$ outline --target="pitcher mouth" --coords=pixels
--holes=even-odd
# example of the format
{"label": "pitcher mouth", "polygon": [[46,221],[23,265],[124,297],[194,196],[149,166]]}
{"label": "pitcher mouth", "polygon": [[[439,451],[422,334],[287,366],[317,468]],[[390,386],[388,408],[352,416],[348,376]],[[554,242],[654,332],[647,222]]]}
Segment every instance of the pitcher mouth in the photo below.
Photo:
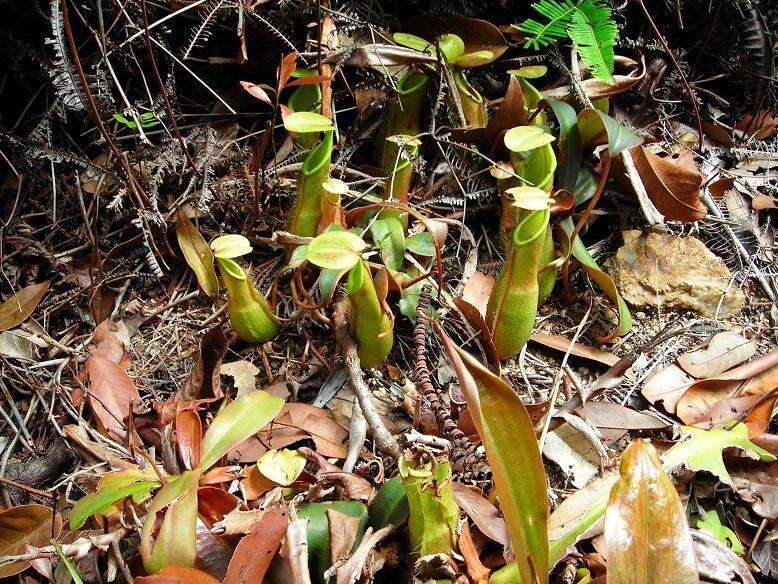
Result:
{"label": "pitcher mouth", "polygon": [[521,221],[514,231],[512,239],[514,245],[518,247],[525,246],[533,242],[542,236],[545,232],[545,228],[548,224],[550,212],[547,208],[546,210],[538,210],[531,213]]}

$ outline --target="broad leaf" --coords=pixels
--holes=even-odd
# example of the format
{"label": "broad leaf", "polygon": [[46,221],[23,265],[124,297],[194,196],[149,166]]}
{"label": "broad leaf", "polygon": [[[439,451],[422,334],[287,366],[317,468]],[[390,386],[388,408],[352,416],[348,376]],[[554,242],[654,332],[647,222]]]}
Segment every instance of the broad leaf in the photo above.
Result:
{"label": "broad leaf", "polygon": [[271,449],[261,456],[256,464],[258,469],[262,475],[279,485],[288,486],[292,484],[299,476],[303,470],[307,461],[306,457],[301,454],[296,450],[280,450]]}
{"label": "broad leaf", "polygon": [[545,473],[532,422],[525,406],[514,390],[503,380],[492,373],[466,352],[457,346],[439,329],[438,331],[466,398],[476,428],[485,448],[502,509],[515,551],[516,563],[522,582],[547,582],[549,553],[547,534],[547,498]]}
{"label": "broad leaf", "polygon": [[381,487],[370,505],[369,514],[369,524],[375,531],[389,524],[398,526],[405,522],[409,514],[408,500],[403,482],[402,477],[398,475],[390,479]]}
{"label": "broad leaf", "polygon": [[522,209],[534,211],[548,209],[550,200],[550,194],[542,189],[531,186],[519,186],[510,188],[505,191],[512,198],[511,205]]}
{"label": "broad leaf", "polygon": [[538,148],[555,140],[554,136],[546,132],[541,127],[534,126],[520,126],[512,128],[505,133],[504,140],[505,147],[512,152],[526,152]]}
{"label": "broad leaf", "polygon": [[317,266],[322,268],[341,271],[350,269],[360,261],[362,251],[366,248],[366,244],[362,238],[350,231],[327,231],[314,238],[308,246],[307,260]]}
{"label": "broad leaf", "polygon": [[216,238],[211,242],[210,247],[216,257],[221,258],[230,259],[242,256],[250,253],[253,249],[248,239],[244,236],[237,234],[228,234]]}
{"label": "broad leaf", "polygon": [[577,124],[584,147],[602,144],[607,144],[609,156],[613,158],[624,150],[641,144],[643,139],[627,127],[610,116],[597,109],[588,108],[579,113]]}
{"label": "broad leaf", "polygon": [[280,411],[284,404],[283,400],[263,390],[259,390],[242,396],[222,408],[216,416],[206,432],[202,444],[202,455],[199,468],[206,471],[212,466],[233,447],[255,434],[273,419]]}
{"label": "broad leaf", "polygon": [[331,120],[324,116],[315,112],[303,111],[298,112],[294,112],[284,118],[284,126],[289,132],[293,132],[298,134],[303,133],[321,132],[334,130]]}
{"label": "broad leaf", "polygon": [[240,540],[229,563],[223,584],[256,584],[264,581],[264,577],[276,553],[281,546],[288,522],[288,518],[286,512],[278,508],[265,510],[260,521],[252,532]]}
{"label": "broad leaf", "polygon": [[429,232],[425,231],[420,233],[410,236],[405,239],[405,244],[406,250],[417,255],[428,257],[436,257],[435,246],[432,234]]}
{"label": "broad leaf", "polygon": [[25,287],[17,293],[13,295],[0,305],[0,331],[4,331],[14,327],[25,321],[33,312],[49,288],[50,282],[46,281]]}
{"label": "broad leaf", "polygon": [[214,297],[218,294],[219,285],[214,266],[214,256],[206,241],[195,226],[183,212],[179,211],[177,215],[177,223],[176,232],[179,245],[183,253],[187,263],[195,273],[200,286],[207,296]]}
{"label": "broad leaf", "polygon": [[402,225],[399,220],[393,217],[388,217],[385,219],[379,219],[373,222],[371,229],[371,233],[374,243],[380,250],[381,256],[385,265],[393,270],[398,271],[402,270],[406,243],[405,244],[404,230]]}
{"label": "broad leaf", "polygon": [[614,584],[661,581],[683,584],[697,584],[698,578],[693,543],[687,522],[685,511],[674,485],[662,467],[655,449],[647,441],[639,440],[630,444],[622,455],[620,467],[621,477],[612,489],[605,517],[604,530],[608,561],[608,582]]}
{"label": "broad leaf", "polygon": [[697,528],[708,531],[718,540],[738,554],[744,554],[745,550],[736,533],[728,527],[722,524],[718,514],[715,509],[710,509],[697,523]]}
{"label": "broad leaf", "polygon": [[[25,545],[43,546],[50,542],[53,530],[58,535],[61,525],[61,517],[56,513],[56,524],[52,530],[52,521],[55,517],[51,509],[43,505],[33,504],[13,507],[0,511],[0,556],[8,556],[25,554]],[[22,572],[30,566],[29,562],[13,562],[0,566],[0,578],[6,578]]]}
{"label": "broad leaf", "polygon": [[732,479],[723,463],[722,452],[725,448],[734,447],[742,449],[750,457],[764,461],[775,461],[776,457],[751,442],[748,438],[748,429],[745,424],[739,423],[730,430],[713,429],[707,430],[689,426],[680,426],[681,440],[663,454],[662,459],[666,469],[672,469],[682,464],[694,471],[707,471],[717,476],[721,481],[730,485],[734,484]]}
{"label": "broad leaf", "polygon": [[70,530],[76,530],[83,526],[87,519],[94,515],[103,514],[112,508],[114,503],[127,497],[147,494],[152,490],[160,486],[159,481],[140,481],[129,485],[113,488],[106,488],[87,495],[78,501],[73,508],[70,519]]}

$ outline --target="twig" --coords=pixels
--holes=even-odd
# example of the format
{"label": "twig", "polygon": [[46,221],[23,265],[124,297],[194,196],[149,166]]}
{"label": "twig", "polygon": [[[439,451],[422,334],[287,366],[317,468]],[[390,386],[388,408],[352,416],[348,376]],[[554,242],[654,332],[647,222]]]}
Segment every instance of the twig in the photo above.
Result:
{"label": "twig", "polygon": [[360,580],[364,567],[369,558],[370,554],[375,546],[395,529],[394,525],[390,524],[380,529],[374,533],[371,533],[372,528],[368,528],[358,548],[354,551],[346,562],[341,567],[337,569],[337,584],[353,584]]}
{"label": "twig", "polygon": [[366,436],[367,430],[367,423],[363,414],[356,395],[352,403],[352,412],[349,427],[349,443],[347,456],[343,465],[344,472],[352,472],[362,450]]}
{"label": "twig", "polygon": [[290,567],[291,584],[311,584],[310,575],[308,565],[308,547],[307,534],[308,518],[299,519],[293,502],[289,507],[289,522],[287,526],[284,547]]}
{"label": "twig", "polygon": [[340,346],[349,381],[356,396],[371,433],[379,449],[395,457],[399,456],[401,452],[398,442],[386,427],[377,411],[370,395],[370,391],[364,380],[356,345],[350,334],[347,316],[347,299],[341,290],[335,302],[334,315],[335,334]]}

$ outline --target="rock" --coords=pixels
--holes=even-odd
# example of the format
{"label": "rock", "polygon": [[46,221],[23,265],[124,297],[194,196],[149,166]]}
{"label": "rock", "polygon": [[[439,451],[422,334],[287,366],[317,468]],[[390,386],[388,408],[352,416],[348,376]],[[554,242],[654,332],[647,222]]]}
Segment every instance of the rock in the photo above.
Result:
{"label": "rock", "polygon": [[739,313],[745,305],[745,295],[736,287],[731,285],[732,275],[722,260],[705,247],[701,241],[694,237],[680,237],[670,234],[652,232],[644,233],[634,230],[623,232],[624,244],[606,263],[607,271],[613,278],[623,299],[634,306],[650,305],[693,310],[707,317],[727,317]]}

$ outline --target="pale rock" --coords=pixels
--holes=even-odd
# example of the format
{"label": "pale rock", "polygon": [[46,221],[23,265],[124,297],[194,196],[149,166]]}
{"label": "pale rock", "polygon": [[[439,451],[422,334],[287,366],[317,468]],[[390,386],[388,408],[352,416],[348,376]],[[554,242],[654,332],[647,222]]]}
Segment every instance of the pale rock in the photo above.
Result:
{"label": "pale rock", "polygon": [[607,271],[613,278],[621,295],[625,301],[634,306],[649,305],[692,310],[708,317],[728,317],[739,313],[745,305],[745,295],[732,282],[732,275],[722,260],[714,254],[696,237],[680,237],[670,234],[632,230],[623,232],[624,244],[606,263]]}

